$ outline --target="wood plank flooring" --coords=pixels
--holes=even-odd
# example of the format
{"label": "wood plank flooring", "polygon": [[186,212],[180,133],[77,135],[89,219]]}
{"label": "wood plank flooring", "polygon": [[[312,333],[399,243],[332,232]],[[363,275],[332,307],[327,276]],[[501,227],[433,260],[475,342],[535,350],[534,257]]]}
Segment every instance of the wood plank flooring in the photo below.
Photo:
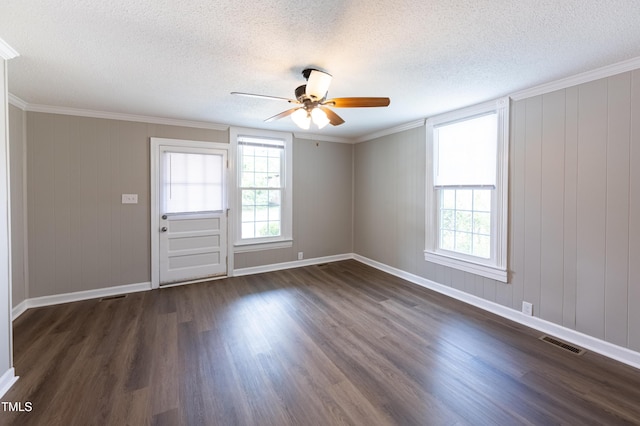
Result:
{"label": "wood plank flooring", "polygon": [[594,425],[640,424],[640,371],[592,353],[577,356],[538,340],[539,333],[353,261],[347,261],[132,294],[120,299],[87,301],[29,310],[14,323],[14,364],[20,379],[2,400],[33,404],[32,412],[0,412],[0,425],[487,425],[551,424]]}

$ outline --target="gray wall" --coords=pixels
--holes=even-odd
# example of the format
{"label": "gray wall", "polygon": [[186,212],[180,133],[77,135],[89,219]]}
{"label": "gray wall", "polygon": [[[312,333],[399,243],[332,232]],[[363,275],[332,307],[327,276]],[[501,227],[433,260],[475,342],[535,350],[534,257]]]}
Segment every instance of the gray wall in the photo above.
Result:
{"label": "gray wall", "polygon": [[235,269],[297,260],[297,253],[303,251],[305,259],[352,253],[352,145],[294,138],[293,145],[293,247],[285,249],[235,254]]}
{"label": "gray wall", "polygon": [[9,140],[10,162],[10,189],[11,211],[11,246],[12,268],[12,306],[16,306],[26,299],[27,289],[25,254],[26,240],[25,200],[24,193],[24,175],[25,169],[24,165],[26,152],[25,147],[26,142],[24,128],[26,114],[19,108],[9,105]]}
{"label": "gray wall", "polygon": [[640,71],[635,71],[512,103],[510,154],[509,258],[510,284],[505,284],[424,261],[424,178],[426,157],[423,127],[358,144],[355,148],[355,253],[517,310],[523,300],[533,303],[535,316],[633,350],[640,351],[640,313],[631,303],[640,300],[640,134]]}
{"label": "gray wall", "polygon": [[[150,281],[150,179],[149,136],[225,142],[229,139],[227,132],[74,116],[27,112],[27,165],[29,298],[95,289]],[[138,193],[139,204],[121,204],[121,193]]]}

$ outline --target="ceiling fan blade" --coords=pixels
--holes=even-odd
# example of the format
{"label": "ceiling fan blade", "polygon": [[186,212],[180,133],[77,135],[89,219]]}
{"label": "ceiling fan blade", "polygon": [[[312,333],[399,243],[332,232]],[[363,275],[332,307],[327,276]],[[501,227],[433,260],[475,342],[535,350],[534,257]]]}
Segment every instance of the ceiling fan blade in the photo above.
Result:
{"label": "ceiling fan blade", "polygon": [[345,122],[340,116],[330,109],[326,107],[322,106],[319,106],[320,109],[325,112],[329,121],[333,126],[337,126],[342,124]]}
{"label": "ceiling fan blade", "polygon": [[296,100],[288,98],[271,96],[265,95],[256,94],[240,92],[231,92],[232,95],[237,95],[249,97],[260,98],[265,99],[280,100],[284,100],[290,103],[299,104],[300,102]]}
{"label": "ceiling fan blade", "polygon": [[292,114],[297,110],[301,108],[302,107],[297,107],[282,112],[264,120],[265,122],[269,122],[277,120],[288,116]]}
{"label": "ceiling fan blade", "polygon": [[390,99],[386,97],[350,97],[346,98],[337,98],[329,99],[321,104],[340,108],[349,108],[372,107],[387,107],[390,103]]}
{"label": "ceiling fan blade", "polygon": [[332,76],[330,74],[317,70],[311,70],[308,79],[305,92],[307,96],[312,96],[319,100],[324,98],[326,95],[330,84],[332,80]]}

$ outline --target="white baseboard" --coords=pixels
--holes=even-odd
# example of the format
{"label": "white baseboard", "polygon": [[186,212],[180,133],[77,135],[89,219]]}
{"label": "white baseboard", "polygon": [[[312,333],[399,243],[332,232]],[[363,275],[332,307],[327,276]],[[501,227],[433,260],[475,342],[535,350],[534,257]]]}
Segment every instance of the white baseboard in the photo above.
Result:
{"label": "white baseboard", "polygon": [[319,264],[339,261],[352,259],[354,258],[352,253],[347,253],[349,254],[335,255],[288,262],[251,267],[236,269],[233,272],[233,276],[242,276],[288,269]]}
{"label": "white baseboard", "polygon": [[567,328],[533,316],[527,316],[518,311],[441,284],[356,254],[354,254],[353,259],[413,283],[464,302],[502,317],[524,325],[539,331],[567,341],[582,347],[631,366],[640,369],[640,353]]}
{"label": "white baseboard", "polygon": [[0,378],[0,398],[2,398],[5,394],[18,379],[19,377],[15,375],[15,371],[13,367],[10,367]]}
{"label": "white baseboard", "polygon": [[17,305],[12,308],[12,321],[14,321],[21,315],[29,308],[28,303],[29,299],[25,299]]}
{"label": "white baseboard", "polygon": [[131,284],[91,290],[82,291],[27,299],[15,306],[12,310],[12,316],[13,320],[17,319],[20,315],[30,308],[40,307],[72,302],[92,299],[116,295],[151,290],[151,282],[144,282],[142,283]]}

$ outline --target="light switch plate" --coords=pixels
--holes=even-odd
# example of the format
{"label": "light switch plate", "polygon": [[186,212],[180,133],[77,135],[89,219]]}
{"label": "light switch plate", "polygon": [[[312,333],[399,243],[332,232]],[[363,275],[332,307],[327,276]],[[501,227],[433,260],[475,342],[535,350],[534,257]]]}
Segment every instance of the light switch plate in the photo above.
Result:
{"label": "light switch plate", "polygon": [[122,204],[137,204],[138,202],[138,194],[122,194]]}

